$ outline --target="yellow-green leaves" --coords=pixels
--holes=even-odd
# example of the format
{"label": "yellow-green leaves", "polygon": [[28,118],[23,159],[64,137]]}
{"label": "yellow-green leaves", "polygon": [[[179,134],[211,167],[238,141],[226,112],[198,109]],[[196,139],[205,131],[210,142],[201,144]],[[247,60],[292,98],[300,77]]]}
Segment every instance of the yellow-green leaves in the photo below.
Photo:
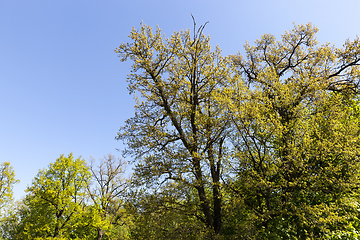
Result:
{"label": "yellow-green leaves", "polygon": [[13,190],[13,185],[19,182],[15,177],[15,173],[9,162],[5,162],[0,164],[0,214],[3,206],[12,200]]}
{"label": "yellow-green leaves", "polygon": [[31,239],[37,237],[64,237],[68,238],[72,236],[76,237],[83,227],[89,225],[87,218],[84,218],[86,210],[85,208],[86,186],[89,181],[91,176],[84,160],[79,158],[75,159],[71,153],[67,156],[62,155],[53,163],[51,163],[47,169],[40,170],[38,174],[34,179],[32,185],[27,190],[28,193],[24,201],[26,208],[26,212],[22,222],[24,225],[24,235]]}
{"label": "yellow-green leaves", "polygon": [[[230,231],[241,233],[242,238],[257,239],[301,239],[322,237],[327,231],[345,229],[345,219],[358,225],[357,216],[359,173],[359,120],[358,97],[360,50],[359,38],[346,42],[342,50],[329,44],[319,45],[316,39],[317,28],[310,24],[295,25],[293,29],[284,33],[279,41],[269,34],[264,35],[252,45],[246,42],[244,57],[240,54],[224,58],[219,48],[211,49],[210,38],[202,35],[203,25],[193,35],[188,31],[175,32],[170,38],[165,38],[158,28],[154,31],[143,23],[140,30],[133,29],[130,35],[131,43],[121,45],[116,50],[123,62],[129,58],[133,61],[132,71],[128,78],[130,92],[137,94],[134,117],[128,120],[120,130],[117,138],[124,141],[128,147],[125,152],[135,157],[134,184],[149,188],[149,192],[166,196],[165,201],[176,200],[158,205],[158,210],[181,203],[182,210],[195,202],[196,210],[202,214],[196,216],[218,235],[222,232],[223,209],[230,217],[223,221],[232,226],[228,233],[229,240],[238,236],[231,235]],[[184,204],[183,189],[196,192],[196,196]],[[230,224],[240,220],[250,224]],[[237,203],[242,206],[229,206],[228,202]]]}
{"label": "yellow-green leaves", "polygon": [[345,216],[356,217],[356,208],[347,205],[345,212],[343,204],[350,198],[354,200],[358,196],[359,172],[359,131],[358,114],[354,106],[357,96],[352,94],[358,92],[358,64],[360,57],[360,47],[358,38],[354,42],[347,41],[342,50],[338,50],[327,44],[318,47],[315,36],[317,28],[309,24],[295,26],[293,30],[285,33],[279,42],[271,35],[265,35],[253,45],[245,44],[246,58],[240,55],[232,57],[248,89],[239,93],[237,83],[230,85],[221,99],[224,105],[232,115],[232,124],[234,131],[230,134],[234,147],[232,164],[237,170],[237,179],[232,182],[232,190],[242,199],[247,207],[259,217],[255,222],[261,230],[262,238],[293,236],[297,240],[297,236],[317,238],[336,226],[344,229]]}
{"label": "yellow-green leaves", "polygon": [[[234,69],[231,64],[230,58],[222,57],[220,48],[211,49],[210,38],[202,34],[203,26],[192,35],[189,30],[172,33],[171,38],[165,38],[158,28],[154,34],[150,27],[142,24],[139,31],[133,30],[130,35],[132,43],[121,45],[115,50],[124,62],[128,57],[133,61],[132,72],[128,78],[130,92],[136,92],[139,97],[135,107],[136,111],[135,116],[127,121],[118,134],[118,139],[122,140],[128,144],[128,152],[134,155],[138,161],[136,166],[135,179],[138,184],[155,187],[168,182],[178,182],[185,185],[193,186],[198,192],[200,200],[198,208],[203,210],[203,217],[208,227],[213,228],[217,233],[221,232],[221,191],[220,176],[223,169],[224,159],[227,153],[224,142],[229,120],[218,99],[219,92],[226,87],[234,74]],[[180,185],[174,184],[171,188],[176,188]],[[204,188],[212,188],[211,192]]]}

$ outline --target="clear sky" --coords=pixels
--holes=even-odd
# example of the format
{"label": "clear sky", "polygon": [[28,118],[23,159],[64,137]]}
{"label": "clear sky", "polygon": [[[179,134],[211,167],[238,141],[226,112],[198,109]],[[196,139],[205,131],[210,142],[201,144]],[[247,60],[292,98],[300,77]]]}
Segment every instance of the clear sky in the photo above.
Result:
{"label": "clear sky", "polygon": [[62,154],[67,155],[71,152],[88,160],[91,156],[98,159],[109,153],[119,157],[122,155],[115,149],[124,147],[115,140],[116,133],[125,120],[133,116],[133,97],[128,94],[126,77],[130,70],[130,63],[121,63],[113,50],[124,42],[129,42],[128,35],[132,27],[139,28],[141,22],[154,27],[159,26],[167,36],[174,31],[192,28],[192,13],[199,25],[209,21],[204,31],[205,35],[210,35],[212,46],[219,45],[225,55],[241,52],[246,39],[251,43],[265,33],[270,33],[279,38],[283,32],[292,28],[293,22],[297,24],[310,22],[319,27],[318,39],[320,43],[331,42],[340,48],[347,38],[354,39],[360,32],[360,0],[304,0],[300,1],[286,0],[217,0],[105,0],[0,0],[0,162],[9,161],[15,170],[17,178],[22,182],[14,187],[16,200],[25,195],[24,191],[38,171],[54,161]]}

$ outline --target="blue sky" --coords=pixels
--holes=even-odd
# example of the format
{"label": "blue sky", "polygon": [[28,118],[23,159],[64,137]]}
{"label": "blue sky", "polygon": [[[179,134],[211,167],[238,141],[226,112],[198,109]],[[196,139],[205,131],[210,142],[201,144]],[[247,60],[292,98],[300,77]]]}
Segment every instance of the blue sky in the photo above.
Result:
{"label": "blue sky", "polygon": [[320,43],[331,42],[340,48],[347,38],[354,39],[360,32],[359,16],[360,4],[358,0],[327,1],[323,0],[302,1],[282,0],[223,1],[203,0],[144,0],[122,1],[108,0],[104,1],[82,0],[0,0],[0,162],[9,161],[15,170],[17,178],[22,182],[14,187],[16,200],[25,195],[24,191],[38,171],[63,154],[67,155],[71,152],[88,160],[91,156],[97,159],[109,153],[120,156],[116,149],[124,146],[115,140],[116,133],[125,120],[133,116],[133,97],[128,94],[126,77],[130,70],[131,62],[121,63],[113,50],[122,43],[129,41],[128,35],[132,27],[139,28],[141,22],[154,27],[159,26],[167,36],[174,32],[192,27],[191,13],[199,25],[209,21],[204,33],[210,36],[212,46],[219,45],[225,55],[241,52],[246,39],[251,43],[265,33],[270,33],[279,38],[283,32],[292,28],[293,22],[297,24],[310,22],[319,27],[318,39]]}

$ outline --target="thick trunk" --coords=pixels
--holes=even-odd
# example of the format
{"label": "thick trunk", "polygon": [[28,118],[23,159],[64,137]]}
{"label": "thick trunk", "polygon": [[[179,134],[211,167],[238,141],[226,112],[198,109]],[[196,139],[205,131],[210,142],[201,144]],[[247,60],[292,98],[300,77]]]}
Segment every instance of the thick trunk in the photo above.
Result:
{"label": "thick trunk", "polygon": [[221,195],[219,187],[219,175],[217,174],[216,173],[217,181],[213,183],[213,191],[214,209],[214,221],[213,225],[215,232],[217,235],[221,235],[222,227],[222,220],[221,201]]}
{"label": "thick trunk", "polygon": [[209,227],[213,227],[213,219],[210,207],[208,200],[206,196],[204,185],[202,177],[202,173],[200,164],[200,160],[198,158],[194,158],[193,161],[195,162],[193,162],[195,170],[195,174],[196,180],[197,181],[196,186],[195,186],[198,192],[200,201],[201,208],[205,216],[206,221],[206,225]]}
{"label": "thick trunk", "polygon": [[[220,179],[220,159],[218,159],[218,161],[216,165],[215,166],[215,161],[213,153],[213,147],[209,148],[209,157],[211,172],[212,181],[213,201],[213,221],[214,219],[213,226],[214,230],[217,235],[221,235],[222,227],[222,219],[221,200]],[[221,158],[221,152],[218,157]]]}
{"label": "thick trunk", "polygon": [[101,228],[97,228],[98,235],[97,236],[97,240],[101,240],[103,236],[104,232]]}
{"label": "thick trunk", "polygon": [[214,230],[216,235],[221,235],[222,227],[221,195],[220,191],[219,178],[219,172],[215,171],[213,175],[214,182],[213,183],[213,194],[214,208],[212,213],[209,202],[206,196],[205,189],[202,179],[202,173],[200,168],[200,164],[199,160],[196,160],[194,166],[195,164],[195,170],[196,178],[198,182],[196,186],[199,196],[201,208],[206,220],[206,225]]}

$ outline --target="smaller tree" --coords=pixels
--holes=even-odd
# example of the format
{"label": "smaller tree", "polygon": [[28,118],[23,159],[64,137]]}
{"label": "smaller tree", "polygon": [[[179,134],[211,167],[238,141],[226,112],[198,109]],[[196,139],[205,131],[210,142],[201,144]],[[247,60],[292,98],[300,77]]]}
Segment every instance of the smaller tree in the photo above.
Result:
{"label": "smaller tree", "polygon": [[90,180],[91,175],[84,160],[79,158],[75,159],[71,153],[66,158],[63,154],[57,159],[55,163],[51,163],[48,169],[40,170],[34,179],[31,186],[25,191],[29,192],[24,201],[26,208],[26,212],[23,217],[22,222],[24,226],[23,234],[25,239],[33,239],[37,237],[43,238],[54,237],[65,237],[76,238],[77,230],[84,226],[89,225],[88,220],[84,215],[85,207],[84,203],[86,191],[86,185]]}
{"label": "smaller tree", "polygon": [[12,200],[13,194],[13,185],[19,182],[19,180],[15,179],[15,173],[12,167],[9,162],[5,162],[0,164],[0,212],[5,205],[6,204]]}
{"label": "smaller tree", "polygon": [[128,183],[124,178],[126,162],[121,159],[117,159],[112,155],[109,154],[108,156],[100,160],[99,165],[94,165],[95,161],[93,158],[89,167],[93,177],[93,185],[88,184],[87,187],[88,193],[93,204],[94,211],[101,218],[93,223],[97,230],[97,239],[101,240],[106,231],[120,218],[117,215],[122,205],[122,201],[121,198],[127,189]]}

